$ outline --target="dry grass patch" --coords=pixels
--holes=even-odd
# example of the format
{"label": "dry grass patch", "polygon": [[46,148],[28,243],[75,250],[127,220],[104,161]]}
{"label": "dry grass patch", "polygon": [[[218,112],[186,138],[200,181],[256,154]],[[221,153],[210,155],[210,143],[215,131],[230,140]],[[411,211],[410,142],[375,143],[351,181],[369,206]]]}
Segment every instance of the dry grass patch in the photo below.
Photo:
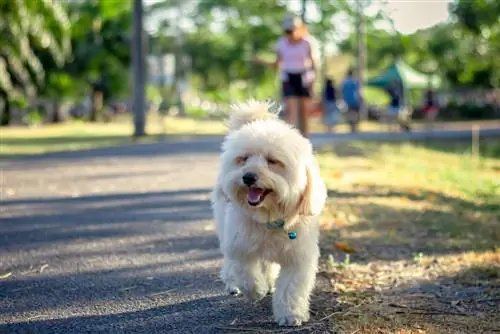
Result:
{"label": "dry grass patch", "polygon": [[316,318],[330,321],[332,330],[341,333],[489,333],[500,329],[500,317],[497,312],[500,299],[500,145],[492,141],[484,141],[480,158],[470,156],[470,147],[463,143],[389,144],[344,144],[324,149],[319,155],[319,160],[330,191],[330,198],[322,223],[324,230],[322,241],[322,271],[320,275],[320,286],[315,302]]}

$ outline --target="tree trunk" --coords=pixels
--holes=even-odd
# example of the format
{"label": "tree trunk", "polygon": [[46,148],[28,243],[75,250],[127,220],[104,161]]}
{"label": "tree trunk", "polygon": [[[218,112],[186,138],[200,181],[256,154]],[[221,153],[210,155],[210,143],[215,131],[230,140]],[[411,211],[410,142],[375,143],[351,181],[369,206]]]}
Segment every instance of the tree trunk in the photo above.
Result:
{"label": "tree trunk", "polygon": [[[308,115],[306,115],[306,111],[302,110],[302,106],[299,106],[296,128],[297,127],[301,133],[305,136],[307,136],[308,126]],[[307,13],[307,0],[302,0],[301,5],[301,20],[305,23],[306,23]]]}
{"label": "tree trunk", "polygon": [[184,107],[184,103],[183,99],[184,95],[181,88],[181,83],[183,83],[184,76],[183,59],[181,52],[180,42],[178,39],[176,47],[175,62],[174,78],[176,97],[177,104],[178,110],[178,117],[185,117],[186,115]]}
{"label": "tree trunk", "polygon": [[[360,91],[363,92],[364,82],[364,74],[366,59],[365,29],[364,5],[363,0],[356,0],[357,6],[356,28],[357,50],[357,78],[360,84]],[[364,95],[363,98],[360,109],[360,120],[367,120],[367,110],[365,102]]]}
{"label": "tree trunk", "polygon": [[2,96],[3,103],[0,115],[0,126],[6,126],[10,124],[11,120],[11,109],[10,104],[6,96],[2,95],[1,98]]}
{"label": "tree trunk", "polygon": [[326,47],[326,43],[324,39],[321,42],[320,46],[321,60],[319,80],[321,89],[325,88],[324,87],[324,85],[327,75],[328,68],[327,65]]}
{"label": "tree trunk", "polygon": [[97,122],[100,118],[103,107],[103,93],[97,89],[93,88],[92,92],[91,105],[91,111],[89,119],[90,122]]}
{"label": "tree trunk", "polygon": [[301,20],[305,23],[306,23],[306,19],[307,13],[306,14],[307,8],[307,0],[302,0],[301,5]]}
{"label": "tree trunk", "polygon": [[143,17],[143,5],[142,0],[134,0],[133,5],[133,25],[132,48],[133,92],[133,103],[134,125],[134,137],[146,136],[145,127],[145,121],[146,123],[145,112],[146,103],[145,94],[145,58],[144,53],[145,49],[144,40]]}
{"label": "tree trunk", "polygon": [[52,111],[50,121],[50,123],[59,123],[63,121],[63,117],[61,115],[61,110],[60,105],[58,101],[53,101],[52,104]]}

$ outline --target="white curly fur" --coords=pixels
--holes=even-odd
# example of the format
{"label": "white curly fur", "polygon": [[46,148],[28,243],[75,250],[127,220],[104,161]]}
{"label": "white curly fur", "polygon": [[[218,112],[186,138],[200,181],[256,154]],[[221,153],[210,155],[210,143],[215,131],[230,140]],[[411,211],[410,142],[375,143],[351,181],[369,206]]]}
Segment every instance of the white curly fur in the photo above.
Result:
{"label": "white curly fur", "polygon": [[[228,123],[229,131],[222,146],[220,169],[216,185],[212,193],[212,207],[216,222],[216,228],[224,261],[221,275],[227,290],[233,294],[241,292],[250,300],[260,300],[268,293],[273,293],[273,312],[275,320],[281,325],[298,326],[309,319],[310,295],[315,283],[319,253],[318,241],[319,235],[319,217],[326,199],[326,188],[320,176],[311,143],[294,128],[279,119],[276,114],[269,112],[269,104],[255,101],[232,106]],[[242,176],[249,171],[259,176],[254,186],[271,191],[258,206],[251,206],[248,201],[249,188],[243,183]],[[285,222],[284,229],[268,229],[265,224],[282,218]],[[296,232],[297,238],[291,241],[286,234],[291,231]]]}

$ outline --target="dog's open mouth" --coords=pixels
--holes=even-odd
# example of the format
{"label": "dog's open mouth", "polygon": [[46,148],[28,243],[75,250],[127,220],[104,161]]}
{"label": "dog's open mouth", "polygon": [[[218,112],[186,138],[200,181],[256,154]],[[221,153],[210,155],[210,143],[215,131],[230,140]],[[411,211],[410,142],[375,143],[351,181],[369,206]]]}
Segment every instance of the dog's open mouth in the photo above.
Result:
{"label": "dog's open mouth", "polygon": [[254,187],[249,187],[248,190],[247,198],[249,205],[254,206],[256,206],[262,203],[267,195],[271,192],[271,190]]}

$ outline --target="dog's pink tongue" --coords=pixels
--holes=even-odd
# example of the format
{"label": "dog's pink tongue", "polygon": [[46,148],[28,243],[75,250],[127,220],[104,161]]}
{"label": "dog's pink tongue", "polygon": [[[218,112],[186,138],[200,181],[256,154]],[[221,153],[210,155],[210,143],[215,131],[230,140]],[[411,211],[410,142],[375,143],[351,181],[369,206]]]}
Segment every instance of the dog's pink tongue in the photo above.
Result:
{"label": "dog's pink tongue", "polygon": [[259,201],[262,194],[263,194],[264,190],[260,188],[249,188],[247,197],[250,202],[257,202]]}

